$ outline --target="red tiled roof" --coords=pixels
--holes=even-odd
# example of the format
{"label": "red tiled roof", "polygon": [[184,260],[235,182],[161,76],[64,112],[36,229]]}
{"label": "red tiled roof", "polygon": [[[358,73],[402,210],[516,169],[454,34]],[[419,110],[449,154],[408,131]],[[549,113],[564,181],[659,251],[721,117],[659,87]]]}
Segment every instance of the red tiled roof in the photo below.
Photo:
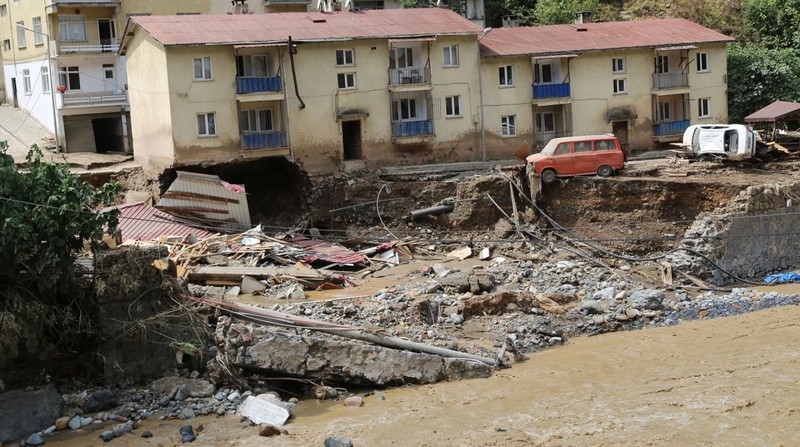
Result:
{"label": "red tiled roof", "polygon": [[298,41],[429,36],[451,34],[477,34],[482,31],[479,27],[461,16],[447,9],[437,8],[370,10],[357,12],[309,13],[280,13],[232,15],[133,16],[131,20],[164,46],[185,45],[209,45],[238,44],[287,41],[289,36]]}
{"label": "red tiled roof", "polygon": [[120,232],[120,238],[123,242],[133,240],[145,242],[155,240],[162,236],[176,236],[185,237],[192,233],[200,240],[215,234],[207,230],[179,223],[176,218],[145,203],[136,203],[116,207],[120,211],[118,228]]}
{"label": "red tiled roof", "polygon": [[782,101],[778,100],[751,114],[745,117],[745,122],[771,122],[798,111],[800,111],[800,103]]}
{"label": "red tiled roof", "polygon": [[699,43],[730,42],[734,39],[685,19],[667,19],[663,20],[646,20],[523,27],[493,29],[480,40],[482,56],[530,56],[641,47],[660,47],[688,45]]}

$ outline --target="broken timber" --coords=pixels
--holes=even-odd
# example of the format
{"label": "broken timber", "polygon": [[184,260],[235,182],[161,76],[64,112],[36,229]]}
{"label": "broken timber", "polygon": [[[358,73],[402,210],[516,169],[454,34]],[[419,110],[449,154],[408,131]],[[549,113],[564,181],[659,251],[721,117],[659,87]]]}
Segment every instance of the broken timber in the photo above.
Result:
{"label": "broken timber", "polygon": [[273,266],[265,267],[237,267],[215,266],[202,266],[188,272],[188,281],[230,281],[241,280],[242,276],[248,276],[258,278],[264,277],[285,276],[290,276],[302,280],[313,282],[319,282],[327,280],[327,276],[313,269],[301,269],[290,267],[277,267]]}

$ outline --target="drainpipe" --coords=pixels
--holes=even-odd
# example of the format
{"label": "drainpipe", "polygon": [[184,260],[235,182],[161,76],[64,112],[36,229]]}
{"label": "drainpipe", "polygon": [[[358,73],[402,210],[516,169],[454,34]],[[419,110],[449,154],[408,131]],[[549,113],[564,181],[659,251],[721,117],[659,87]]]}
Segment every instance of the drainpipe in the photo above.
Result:
{"label": "drainpipe", "polygon": [[299,108],[303,110],[306,106],[299,93],[299,87],[298,87],[294,61],[294,54],[296,53],[296,49],[293,44],[291,35],[288,38],[288,43],[290,60],[292,72],[294,86],[295,92],[299,102]]}
{"label": "drainpipe", "polygon": [[488,33],[492,31],[492,27],[486,27],[477,39],[478,65],[479,91],[480,122],[481,132],[481,139],[482,161],[487,161],[485,135],[484,106],[482,76],[482,69],[480,49],[479,41],[485,37]]}

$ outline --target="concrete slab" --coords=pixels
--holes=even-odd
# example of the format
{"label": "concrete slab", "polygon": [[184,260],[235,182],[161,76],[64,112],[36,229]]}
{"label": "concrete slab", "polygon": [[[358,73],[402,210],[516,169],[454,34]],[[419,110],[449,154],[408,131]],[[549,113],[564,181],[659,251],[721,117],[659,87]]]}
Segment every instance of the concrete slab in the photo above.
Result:
{"label": "concrete slab", "polygon": [[8,152],[14,159],[16,163],[20,163],[24,162],[29,149],[34,143],[43,149],[54,148],[54,139],[53,134],[39,123],[36,119],[20,110],[6,104],[0,106],[0,141],[7,141],[10,147]]}

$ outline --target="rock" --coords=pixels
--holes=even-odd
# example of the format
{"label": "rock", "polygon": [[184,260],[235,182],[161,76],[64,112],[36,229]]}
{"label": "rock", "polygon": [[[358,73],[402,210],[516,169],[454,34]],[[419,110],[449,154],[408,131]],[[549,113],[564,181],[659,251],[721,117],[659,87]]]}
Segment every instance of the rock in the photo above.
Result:
{"label": "rock", "polygon": [[18,440],[32,433],[41,431],[50,426],[62,414],[63,400],[52,384],[45,387],[33,390],[13,390],[0,394],[0,434],[0,445]]}
{"label": "rock", "polygon": [[29,435],[25,442],[25,445],[28,446],[36,447],[44,445],[46,441],[43,438],[40,434],[36,433]]}
{"label": "rock", "polygon": [[585,300],[581,302],[581,310],[589,314],[602,314],[604,311],[603,306],[601,302],[596,300]]}
{"label": "rock", "polygon": [[80,419],[81,424],[81,428],[82,427],[92,424],[92,423],[94,419],[91,417],[84,417]]}
{"label": "rock", "polygon": [[339,436],[332,436],[327,438],[324,442],[324,447],[354,447],[352,441],[347,438]]}
{"label": "rock", "polygon": [[115,425],[112,430],[113,436],[116,437],[120,437],[125,435],[133,430],[133,423],[134,422],[130,421],[125,423]]}
{"label": "rock", "polygon": [[216,401],[221,401],[225,399],[226,398],[226,394],[224,392],[220,391],[214,395],[214,399],[218,400]]}
{"label": "rock", "polygon": [[343,401],[343,405],[347,406],[348,407],[360,407],[364,405],[364,402],[362,397],[358,396],[350,396]]}
{"label": "rock", "polygon": [[196,435],[195,437],[194,431],[191,425],[186,425],[181,427],[180,427],[179,431],[181,438],[182,443],[192,442],[196,440]]}
{"label": "rock", "polygon": [[225,296],[232,297],[236,297],[240,294],[241,290],[242,289],[238,286],[233,286],[225,292]]}
{"label": "rock", "polygon": [[227,396],[227,400],[230,402],[236,402],[236,401],[241,399],[241,393],[240,395],[239,391],[234,391]]}
{"label": "rock", "polygon": [[447,254],[447,256],[459,259],[459,260],[463,260],[472,256],[472,249],[469,247],[462,247],[464,248],[457,249]]}
{"label": "rock", "polygon": [[189,397],[189,392],[188,387],[184,384],[180,384],[175,391],[174,400],[181,401],[182,401]]}
{"label": "rock", "polygon": [[665,292],[663,290],[651,289],[647,289],[631,293],[628,299],[629,305],[635,308],[650,310],[658,310],[662,308],[665,296]]}
{"label": "rock", "polygon": [[263,437],[269,437],[283,434],[285,431],[280,429],[280,428],[270,424],[259,424],[259,435]]}
{"label": "rock", "polygon": [[149,431],[145,431],[141,434],[141,438],[151,438],[153,437],[153,433],[152,432],[148,430]]}
{"label": "rock", "polygon": [[253,396],[249,396],[238,409],[236,414],[247,418],[255,424],[265,423],[277,426],[283,426],[290,416],[288,410],[278,405]]}
{"label": "rock", "polygon": [[170,404],[171,399],[168,395],[166,396],[162,396],[159,400],[159,404],[161,407],[165,407]]}
{"label": "rock", "polygon": [[498,220],[494,227],[494,235],[499,238],[503,239],[509,236],[514,230],[514,226],[509,222],[505,219],[500,219],[502,220]]}
{"label": "rock", "polygon": [[92,413],[106,410],[115,407],[117,404],[117,396],[110,390],[106,389],[102,389],[89,394],[81,408],[84,413]]}
{"label": "rock", "polygon": [[596,292],[595,291],[593,298],[596,300],[610,300],[614,299],[617,290],[613,287],[606,287]]}
{"label": "rock", "polygon": [[204,397],[211,397],[215,389],[214,385],[206,380],[200,379],[195,379],[176,377],[166,377],[158,380],[151,383],[150,388],[156,393],[164,395],[169,394],[175,389],[181,385],[186,385],[189,392],[189,397],[197,398]]}
{"label": "rock", "polygon": [[439,284],[446,289],[454,289],[456,293],[462,293],[470,291],[470,274],[463,272],[456,272],[438,279]]}
{"label": "rock", "polygon": [[55,424],[56,430],[59,431],[66,429],[68,426],[70,419],[69,417],[61,417],[57,419],[56,418]]}
{"label": "rock", "polygon": [[302,286],[298,284],[294,284],[285,291],[284,296],[285,299],[298,300],[302,300],[307,298],[305,294]]}
{"label": "rock", "polygon": [[109,442],[115,438],[113,431],[109,430],[107,430],[102,432],[99,436],[100,439],[104,442]]}
{"label": "rock", "polygon": [[81,418],[78,414],[70,419],[68,423],[68,427],[72,430],[76,430],[80,428],[81,428],[82,424],[81,423]]}
{"label": "rock", "polygon": [[192,408],[187,406],[183,408],[180,412],[178,416],[181,419],[193,419],[197,416]]}
{"label": "rock", "polygon": [[241,292],[244,294],[260,294],[266,290],[266,285],[260,281],[252,277],[246,275],[242,277],[241,288]]}
{"label": "rock", "polygon": [[604,323],[605,321],[605,319],[603,315],[594,315],[592,318],[593,323],[596,325],[600,325]]}
{"label": "rock", "polygon": [[464,321],[464,317],[459,314],[455,313],[450,315],[450,319],[454,324],[459,325],[463,323]]}
{"label": "rock", "polygon": [[480,251],[479,258],[481,260],[486,260],[490,258],[491,256],[491,252],[489,247],[485,247]]}

